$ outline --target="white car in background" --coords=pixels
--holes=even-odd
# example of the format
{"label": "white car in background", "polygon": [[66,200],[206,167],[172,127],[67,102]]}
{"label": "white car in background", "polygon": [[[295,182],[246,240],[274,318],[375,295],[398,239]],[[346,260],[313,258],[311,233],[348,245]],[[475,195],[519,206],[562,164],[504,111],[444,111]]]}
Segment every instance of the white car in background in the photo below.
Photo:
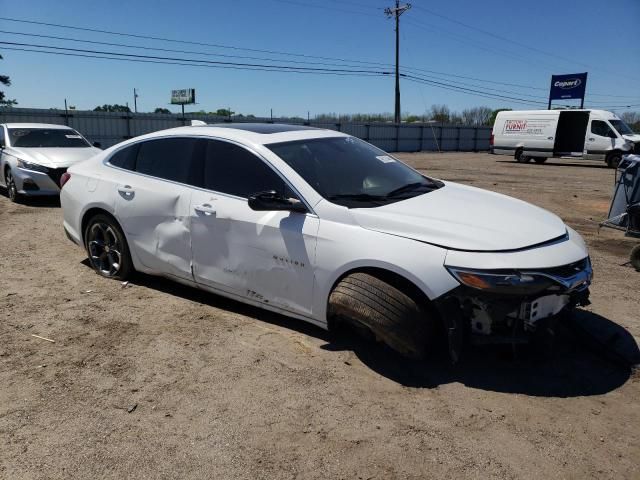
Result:
{"label": "white car in background", "polygon": [[587,302],[592,272],[586,247],[581,237],[554,214],[519,200],[485,190],[429,178],[368,143],[339,132],[300,126],[269,124],[228,124],[184,127],[156,132],[120,143],[88,161],[71,167],[62,179],[61,202],[67,236],[86,249],[93,269],[107,278],[126,279],[134,270],[158,275],[329,328],[344,321],[368,329],[394,349],[409,356],[421,357],[438,337],[447,342],[455,359],[464,338],[504,342],[524,340],[547,325],[561,312]]}
{"label": "white car in background", "polygon": [[59,182],[62,175],[72,164],[88,159],[102,151],[92,145],[77,131],[65,126],[50,124],[26,123],[0,123],[0,184],[6,188],[9,198],[15,202],[23,196],[59,195]]}

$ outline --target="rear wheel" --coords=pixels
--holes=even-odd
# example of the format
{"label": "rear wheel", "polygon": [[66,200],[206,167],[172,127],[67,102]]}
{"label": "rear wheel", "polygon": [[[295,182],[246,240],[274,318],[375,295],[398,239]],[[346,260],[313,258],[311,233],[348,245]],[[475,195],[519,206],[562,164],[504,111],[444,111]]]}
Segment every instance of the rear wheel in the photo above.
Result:
{"label": "rear wheel", "polygon": [[16,203],[20,201],[21,197],[18,192],[16,184],[10,168],[8,168],[5,173],[5,182],[8,196],[11,201]]}
{"label": "rear wheel", "polygon": [[428,345],[434,334],[436,320],[434,314],[428,310],[421,300],[408,295],[395,286],[367,273],[359,272],[348,275],[339,282],[331,294],[329,300],[329,316],[334,320],[347,323],[359,328],[364,327],[380,340],[399,353],[410,358],[424,358],[428,350]]}
{"label": "rear wheel", "polygon": [[608,167],[613,168],[617,168],[622,158],[622,156],[620,152],[613,152],[609,154],[608,154],[606,158],[606,163]]}
{"label": "rear wheel", "polygon": [[91,218],[85,230],[85,245],[92,268],[100,275],[109,278],[123,280],[130,276],[133,270],[133,266],[127,243],[123,233],[115,220],[108,216],[103,214],[98,214]]}
{"label": "rear wheel", "polygon": [[535,163],[540,164],[542,164],[546,162],[547,158],[545,157],[534,157],[534,159]]}
{"label": "rear wheel", "polygon": [[515,158],[518,163],[529,163],[531,159],[531,157],[524,154],[524,153],[523,149],[518,149],[515,154]]}
{"label": "rear wheel", "polygon": [[640,272],[640,245],[636,245],[632,250],[630,256],[630,260],[631,264],[636,270]]}

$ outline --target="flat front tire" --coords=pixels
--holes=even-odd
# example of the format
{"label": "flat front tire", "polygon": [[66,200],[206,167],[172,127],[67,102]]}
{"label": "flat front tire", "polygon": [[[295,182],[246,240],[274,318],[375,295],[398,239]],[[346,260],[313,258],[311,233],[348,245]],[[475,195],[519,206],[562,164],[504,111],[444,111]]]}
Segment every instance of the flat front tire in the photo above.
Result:
{"label": "flat front tire", "polygon": [[105,214],[98,214],[91,218],[87,224],[85,231],[85,246],[91,266],[100,276],[120,280],[124,280],[130,276],[133,271],[133,266],[128,246],[124,234],[115,220]]}
{"label": "flat front tire", "polygon": [[348,275],[338,283],[329,298],[329,315],[338,321],[349,323],[357,327],[365,327],[375,335],[376,339],[380,340],[399,353],[410,358],[424,358],[428,350],[429,342],[433,336],[435,319],[419,301],[406,294],[396,287],[370,274],[358,272]]}

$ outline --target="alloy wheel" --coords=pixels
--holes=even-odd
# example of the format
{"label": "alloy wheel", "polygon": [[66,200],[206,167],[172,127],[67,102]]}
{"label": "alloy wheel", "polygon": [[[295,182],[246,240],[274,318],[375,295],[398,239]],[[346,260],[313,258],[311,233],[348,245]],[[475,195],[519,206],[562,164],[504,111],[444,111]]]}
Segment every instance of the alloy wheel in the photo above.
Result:
{"label": "alloy wheel", "polygon": [[122,246],[112,226],[102,222],[96,222],[89,229],[87,241],[89,256],[92,267],[104,276],[108,277],[112,277],[118,274],[121,268],[122,256]]}
{"label": "alloy wheel", "polygon": [[15,182],[12,175],[11,170],[8,170],[6,176],[6,183],[8,195],[11,201],[15,202],[18,196],[17,189]]}

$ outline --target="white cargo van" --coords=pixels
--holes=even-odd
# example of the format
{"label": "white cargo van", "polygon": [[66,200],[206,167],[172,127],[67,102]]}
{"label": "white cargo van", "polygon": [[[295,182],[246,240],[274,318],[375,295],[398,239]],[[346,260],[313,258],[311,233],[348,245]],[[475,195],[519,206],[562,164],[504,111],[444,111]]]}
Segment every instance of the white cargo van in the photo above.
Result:
{"label": "white cargo van", "polygon": [[635,152],[640,154],[640,134],[634,134],[628,126],[613,113],[601,110],[561,110],[502,111],[497,114],[491,137],[491,153],[512,156],[519,162],[524,163],[533,160],[538,163],[543,163],[549,157],[566,157],[603,160],[610,166],[615,168],[624,154]]}

